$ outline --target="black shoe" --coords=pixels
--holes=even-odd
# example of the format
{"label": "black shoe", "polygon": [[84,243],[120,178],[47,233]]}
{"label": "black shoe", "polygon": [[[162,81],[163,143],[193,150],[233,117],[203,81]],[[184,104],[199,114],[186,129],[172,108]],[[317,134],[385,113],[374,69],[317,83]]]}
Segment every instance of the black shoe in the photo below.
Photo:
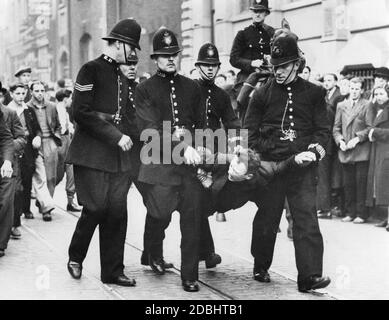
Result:
{"label": "black shoe", "polygon": [[24,212],[25,219],[30,220],[34,219],[34,217],[33,213],[29,212],[25,213]]}
{"label": "black shoe", "polygon": [[81,212],[82,210],[82,209],[74,204],[68,204],[67,207],[67,211],[72,212]]}
{"label": "black shoe", "polygon": [[301,292],[305,293],[311,290],[314,290],[326,288],[331,282],[330,278],[329,277],[311,276],[311,277],[304,281],[298,284],[298,290]]}
{"label": "black shoe", "polygon": [[[147,253],[145,252],[143,252],[141,258],[141,265],[146,266],[150,266],[149,262],[149,258]],[[167,270],[168,269],[173,269],[175,264],[167,262],[162,259],[164,264],[164,268]]]}
{"label": "black shoe", "polygon": [[198,292],[200,289],[198,284],[197,281],[191,281],[183,280],[182,283],[183,289],[187,292]]}
{"label": "black shoe", "polygon": [[51,211],[49,212],[43,213],[43,220],[46,222],[51,222],[52,220],[52,218]]}
{"label": "black shoe", "polygon": [[257,269],[259,270],[254,270],[254,280],[259,282],[266,283],[270,283],[271,281],[271,279],[269,274],[267,270],[261,269]]}
{"label": "black shoe", "polygon": [[0,249],[0,258],[4,257],[5,255],[5,251],[2,249]]}
{"label": "black shoe", "polygon": [[375,227],[384,228],[386,228],[388,225],[388,220],[384,220],[384,221],[375,225]]}
{"label": "black shoe", "polygon": [[114,284],[119,286],[128,287],[134,287],[136,286],[136,282],[135,279],[130,279],[125,275],[124,274],[119,276],[118,277],[107,281],[103,281],[103,283],[108,284]]}
{"label": "black shoe", "polygon": [[22,234],[21,233],[19,229],[20,228],[12,228],[11,233],[11,239],[17,240],[21,239]]}
{"label": "black shoe", "polygon": [[83,268],[81,264],[73,261],[69,261],[67,267],[70,274],[73,278],[77,280],[81,278],[82,274],[82,270]]}
{"label": "black shoe", "polygon": [[221,256],[215,253],[211,253],[213,254],[208,255],[208,257],[206,257],[205,262],[206,268],[209,269],[215,268],[218,264],[221,264],[222,260]]}
{"label": "black shoe", "polygon": [[389,233],[389,224],[386,228],[386,232],[387,230]]}
{"label": "black shoe", "polygon": [[165,264],[162,258],[154,259],[150,254],[149,257],[149,265],[154,272],[158,275],[164,275],[166,271],[165,268]]}
{"label": "black shoe", "polygon": [[324,211],[318,211],[318,214],[317,215],[319,219],[332,219],[332,215],[331,211],[326,212]]}

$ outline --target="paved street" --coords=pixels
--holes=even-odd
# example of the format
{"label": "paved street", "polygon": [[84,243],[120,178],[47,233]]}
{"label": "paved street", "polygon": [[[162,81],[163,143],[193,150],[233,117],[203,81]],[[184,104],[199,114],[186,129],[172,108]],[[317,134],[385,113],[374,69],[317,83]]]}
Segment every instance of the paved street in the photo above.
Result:
{"label": "paved street", "polygon": [[[60,209],[65,207],[65,197],[62,184],[58,189],[56,196],[58,206],[52,223],[46,224],[36,214],[36,219],[31,221],[23,221],[23,239],[18,241],[11,241],[6,257],[0,259],[0,299],[15,299],[52,300],[56,299],[77,300],[234,300],[296,299],[300,300],[345,299],[389,299],[389,237],[388,233],[369,224],[359,226],[344,224],[337,220],[320,222],[325,240],[325,273],[333,278],[333,282],[328,289],[316,295],[299,293],[296,289],[296,270],[294,260],[293,243],[286,238],[286,222],[283,218],[282,232],[279,236],[271,275],[273,282],[267,286],[251,280],[252,268],[252,258],[250,254],[251,223],[256,209],[250,204],[238,211],[227,214],[228,223],[217,223],[211,218],[217,251],[223,258],[223,263],[215,270],[207,271],[202,263],[200,270],[201,292],[194,294],[189,294],[181,290],[179,272],[174,270],[161,277],[156,276],[149,268],[140,266],[139,262],[141,253],[145,211],[136,189],[131,190],[129,196],[129,224],[125,257],[126,273],[137,279],[138,286],[134,288],[123,288],[103,285],[99,280],[99,270],[98,232],[96,232],[87,258],[84,264],[84,275],[81,281],[72,280],[66,271],[67,249],[78,218]],[[172,224],[168,230],[165,245],[165,257],[179,268],[179,232],[178,215],[175,215]]]}

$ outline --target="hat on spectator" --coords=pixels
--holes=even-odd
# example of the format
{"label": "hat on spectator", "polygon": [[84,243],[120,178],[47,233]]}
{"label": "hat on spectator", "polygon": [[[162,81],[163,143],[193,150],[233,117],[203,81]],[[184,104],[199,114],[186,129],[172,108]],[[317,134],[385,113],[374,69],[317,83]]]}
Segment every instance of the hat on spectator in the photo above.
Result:
{"label": "hat on spectator", "polygon": [[279,37],[275,39],[272,45],[271,52],[271,58],[270,63],[274,66],[278,66],[292,62],[301,59],[298,46],[295,37],[288,35],[284,35],[286,36]]}
{"label": "hat on spectator", "polygon": [[16,71],[15,76],[15,77],[19,77],[23,74],[26,73],[30,73],[31,75],[32,71],[31,67],[28,67],[24,66],[20,68]]}
{"label": "hat on spectator", "polygon": [[161,27],[155,34],[153,38],[153,47],[154,51],[151,56],[151,58],[153,58],[158,55],[174,55],[179,53],[183,50],[179,47],[177,38],[175,34],[170,30],[164,27]]}
{"label": "hat on spectator", "polygon": [[381,77],[389,80],[389,69],[385,67],[381,67],[376,69],[373,75],[375,77]]}
{"label": "hat on spectator", "polygon": [[201,64],[214,65],[221,65],[220,59],[219,58],[219,54],[218,50],[216,46],[210,43],[206,43],[200,48],[197,61],[195,65]]}
{"label": "hat on spectator", "polygon": [[140,50],[141,49],[139,43],[141,35],[141,26],[133,19],[129,18],[121,21],[116,24],[113,28],[109,35],[103,38],[103,40],[114,40],[122,42],[134,47]]}
{"label": "hat on spectator", "polygon": [[251,7],[250,5],[250,10],[264,10],[270,13],[270,9],[269,7],[268,0],[252,0]]}

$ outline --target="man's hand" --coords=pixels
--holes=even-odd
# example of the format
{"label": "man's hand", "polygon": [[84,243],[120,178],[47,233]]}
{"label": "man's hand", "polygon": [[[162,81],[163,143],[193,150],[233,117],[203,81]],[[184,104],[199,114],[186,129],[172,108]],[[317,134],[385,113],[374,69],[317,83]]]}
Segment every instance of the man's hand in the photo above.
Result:
{"label": "man's hand", "polygon": [[119,142],[118,145],[122,150],[122,151],[126,152],[130,151],[133,146],[133,142],[131,138],[129,136],[125,135],[123,135],[123,136]]}
{"label": "man's hand", "polygon": [[264,63],[263,60],[259,59],[257,60],[255,60],[251,62],[251,66],[254,68],[259,68],[257,69],[261,68],[261,67],[263,64]]}
{"label": "man's hand", "polygon": [[184,154],[185,161],[187,165],[199,165],[202,161],[201,157],[199,154],[195,149],[190,146],[188,146]]}
{"label": "man's hand", "polygon": [[300,167],[304,167],[308,166],[312,163],[317,161],[317,157],[316,157],[315,153],[308,151],[307,152],[303,152],[295,156],[295,160],[296,164],[300,166]]}
{"label": "man's hand", "polygon": [[348,142],[347,147],[350,150],[355,148],[358,144],[359,142],[360,144],[360,139],[361,138],[357,137],[355,138],[354,138]]}
{"label": "man's hand", "polygon": [[346,144],[345,141],[341,140],[339,146],[341,151],[345,152],[349,149],[348,148]]}
{"label": "man's hand", "polygon": [[40,136],[37,136],[33,139],[32,144],[33,148],[36,149],[40,149],[42,144],[42,140]]}
{"label": "man's hand", "polygon": [[1,176],[3,178],[11,178],[13,173],[12,164],[9,160],[5,160],[0,170]]}

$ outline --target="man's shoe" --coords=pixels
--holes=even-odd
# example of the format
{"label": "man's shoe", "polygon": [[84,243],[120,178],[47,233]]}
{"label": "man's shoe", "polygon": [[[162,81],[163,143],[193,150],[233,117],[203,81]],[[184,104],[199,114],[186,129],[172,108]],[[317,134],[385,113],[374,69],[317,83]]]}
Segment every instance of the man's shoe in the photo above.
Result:
{"label": "man's shoe", "polygon": [[345,223],[351,222],[355,219],[349,216],[348,216],[344,218],[343,217],[342,222],[347,222]]}
{"label": "man's shoe", "polygon": [[326,212],[324,211],[319,211],[317,215],[319,219],[332,219],[332,215],[331,211]]}
{"label": "man's shoe", "polygon": [[24,212],[25,219],[30,220],[34,219],[34,217],[33,213],[29,212],[25,213]]}
{"label": "man's shoe", "polygon": [[[141,265],[146,266],[150,266],[149,261],[149,255],[145,252],[143,252],[141,258]],[[174,268],[174,264],[172,263],[166,262],[163,258],[164,267],[167,271],[167,269],[172,269]]]}
{"label": "man's shoe", "polygon": [[81,278],[82,274],[82,269],[83,269],[81,264],[73,261],[69,261],[67,267],[70,274],[73,278],[77,280]]}
{"label": "man's shoe", "polygon": [[11,235],[11,239],[18,240],[20,239],[22,235],[19,228],[12,228]]}
{"label": "man's shoe", "polygon": [[389,224],[386,228],[386,232],[387,230],[389,233]]}
{"label": "man's shoe", "polygon": [[108,281],[103,281],[103,283],[108,284],[112,284],[125,287],[134,287],[136,286],[136,282],[135,279],[130,279],[125,275],[123,274],[119,276],[118,277]]}
{"label": "man's shoe", "polygon": [[45,213],[43,213],[43,220],[46,222],[50,222],[52,221],[52,217],[51,213],[54,209],[51,210]]}
{"label": "man's shoe", "polygon": [[165,264],[162,258],[155,259],[150,256],[152,255],[149,255],[149,265],[154,272],[158,275],[164,275],[166,271],[165,268]]}
{"label": "man's shoe", "polygon": [[5,251],[2,249],[0,249],[0,258],[4,257],[5,255]]}
{"label": "man's shoe", "polygon": [[198,292],[200,289],[198,284],[197,281],[191,281],[183,280],[182,283],[183,289],[187,292]]}
{"label": "man's shoe", "polygon": [[75,204],[68,204],[67,207],[67,211],[70,212],[80,212],[83,210]]}
{"label": "man's shoe", "polygon": [[215,253],[211,253],[204,259],[205,263],[207,269],[211,269],[216,267],[219,264],[221,264],[222,260],[221,256]]}
{"label": "man's shoe", "polygon": [[254,270],[254,280],[259,282],[266,283],[270,283],[271,281],[270,275],[269,275],[268,271],[263,269],[258,269],[260,270]]}
{"label": "man's shoe", "polygon": [[375,225],[375,227],[384,228],[386,228],[388,225],[388,220],[384,220],[384,221]]}
{"label": "man's shoe", "polygon": [[335,207],[331,209],[331,215],[334,216],[340,217],[344,217],[344,216],[340,208],[339,207]]}
{"label": "man's shoe", "polygon": [[311,276],[311,277],[304,281],[298,284],[298,290],[301,292],[305,293],[311,290],[314,290],[326,288],[331,282],[330,278],[329,277]]}
{"label": "man's shoe", "polygon": [[364,224],[365,222],[365,220],[359,217],[358,217],[352,222],[355,224]]}

